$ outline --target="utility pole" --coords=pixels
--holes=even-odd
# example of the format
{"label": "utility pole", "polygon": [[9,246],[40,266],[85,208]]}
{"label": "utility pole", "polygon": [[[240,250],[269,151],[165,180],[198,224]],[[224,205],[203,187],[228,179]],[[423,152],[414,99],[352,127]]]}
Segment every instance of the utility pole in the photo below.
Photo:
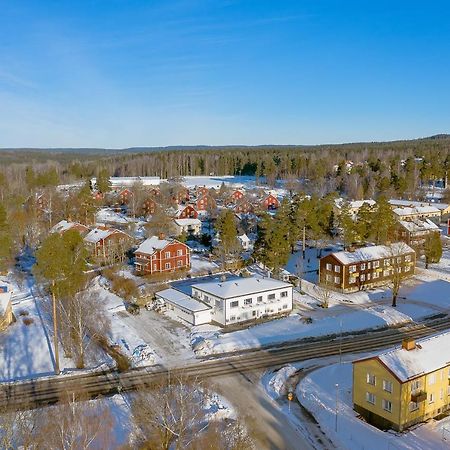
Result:
{"label": "utility pole", "polygon": [[343,326],[342,319],[340,321],[340,329],[339,346],[339,363],[341,366],[342,362],[342,330]]}
{"label": "utility pole", "polygon": [[302,254],[304,260],[305,258],[305,248],[306,232],[306,228],[304,224],[303,228],[303,232],[302,247]]}
{"label": "utility pole", "polygon": [[338,394],[339,384],[336,383],[335,385],[336,389],[336,397],[335,414],[335,431],[337,434],[338,430],[338,405],[339,399]]}
{"label": "utility pole", "polygon": [[59,364],[59,356],[58,337],[57,316],[56,299],[54,291],[55,287],[55,283],[53,280],[52,285],[52,295],[53,317],[53,322],[54,344],[54,348],[55,368],[55,372],[57,375],[60,373]]}

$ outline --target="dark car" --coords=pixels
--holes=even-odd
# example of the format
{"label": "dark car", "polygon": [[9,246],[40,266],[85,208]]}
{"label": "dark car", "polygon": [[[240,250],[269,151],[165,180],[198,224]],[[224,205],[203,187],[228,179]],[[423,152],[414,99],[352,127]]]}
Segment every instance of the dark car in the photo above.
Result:
{"label": "dark car", "polygon": [[126,303],[125,305],[126,311],[132,315],[136,315],[140,314],[140,309],[139,305],[131,303]]}

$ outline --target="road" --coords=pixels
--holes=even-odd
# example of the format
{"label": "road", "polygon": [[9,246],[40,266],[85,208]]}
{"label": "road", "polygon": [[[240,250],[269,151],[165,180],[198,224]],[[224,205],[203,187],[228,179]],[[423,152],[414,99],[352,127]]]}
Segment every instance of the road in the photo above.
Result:
{"label": "road", "polygon": [[134,369],[121,373],[110,371],[58,376],[18,382],[0,384],[0,405],[10,409],[36,407],[53,403],[59,400],[62,394],[82,392],[86,396],[108,395],[122,391],[132,391],[140,387],[150,386],[169,372],[195,378],[215,378],[231,374],[242,373],[282,365],[293,362],[345,353],[365,352],[398,345],[405,336],[418,338],[433,334],[450,328],[450,318],[434,321],[428,325],[415,325],[343,338],[342,340],[301,342],[293,343],[270,349],[262,349],[231,356],[189,363],[182,367],[168,367],[158,366]]}

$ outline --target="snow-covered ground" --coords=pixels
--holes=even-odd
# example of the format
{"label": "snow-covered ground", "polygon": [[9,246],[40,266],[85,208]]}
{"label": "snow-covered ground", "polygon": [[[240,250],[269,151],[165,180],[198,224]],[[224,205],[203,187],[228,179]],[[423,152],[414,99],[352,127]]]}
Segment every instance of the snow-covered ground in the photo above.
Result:
{"label": "snow-covered ground", "polygon": [[189,272],[191,275],[204,274],[211,272],[213,273],[219,271],[219,266],[214,262],[208,259],[195,254],[191,254],[191,268]]}
{"label": "snow-covered ground", "polygon": [[[380,430],[359,419],[353,410],[352,401],[352,364],[348,362],[343,364],[336,364],[316,370],[302,380],[299,384],[296,391],[297,397],[301,403],[315,418],[324,432],[335,445],[339,448],[351,450],[375,450],[384,449],[433,450],[448,449],[450,444],[450,429],[450,417],[437,421],[432,420],[425,424],[419,425],[404,433],[386,432]],[[336,406],[336,393],[339,398]],[[337,432],[336,429],[336,413],[337,415]]]}

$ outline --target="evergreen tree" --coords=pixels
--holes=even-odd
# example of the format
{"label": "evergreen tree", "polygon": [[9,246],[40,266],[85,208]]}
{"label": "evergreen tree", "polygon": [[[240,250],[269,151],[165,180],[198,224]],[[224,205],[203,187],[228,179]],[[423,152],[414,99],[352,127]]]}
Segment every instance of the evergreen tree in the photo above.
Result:
{"label": "evergreen tree", "polygon": [[391,207],[387,200],[383,195],[378,200],[375,207],[375,211],[373,215],[372,228],[372,234],[377,244],[386,244],[390,239],[392,231],[396,221],[395,216]]}
{"label": "evergreen tree", "polygon": [[374,214],[374,211],[370,204],[364,202],[358,211],[356,221],[356,229],[358,236],[359,240],[364,241],[368,240],[372,233],[371,227]]}
{"label": "evergreen tree", "polygon": [[9,224],[6,210],[3,204],[0,204],[0,272],[5,272],[7,269],[11,261],[12,251],[12,242],[11,229]]}
{"label": "evergreen tree", "polygon": [[217,249],[218,254],[224,266],[229,260],[233,260],[241,247],[238,240],[238,232],[233,211],[226,208],[219,216],[215,224],[215,228],[219,234],[220,239],[220,243]]}
{"label": "evergreen tree", "polygon": [[439,232],[434,232],[427,235],[424,245],[425,267],[427,270],[430,263],[438,263],[442,256],[442,243]]}
{"label": "evergreen tree", "polygon": [[338,222],[341,229],[341,235],[343,240],[344,248],[346,249],[356,242],[358,237],[356,225],[350,212],[350,206],[348,202],[344,202],[341,207],[340,214],[339,212]]}
{"label": "evergreen tree", "polygon": [[104,194],[110,191],[111,189],[111,184],[109,175],[107,170],[105,169],[101,169],[98,174],[96,181],[97,189],[100,193]]}

